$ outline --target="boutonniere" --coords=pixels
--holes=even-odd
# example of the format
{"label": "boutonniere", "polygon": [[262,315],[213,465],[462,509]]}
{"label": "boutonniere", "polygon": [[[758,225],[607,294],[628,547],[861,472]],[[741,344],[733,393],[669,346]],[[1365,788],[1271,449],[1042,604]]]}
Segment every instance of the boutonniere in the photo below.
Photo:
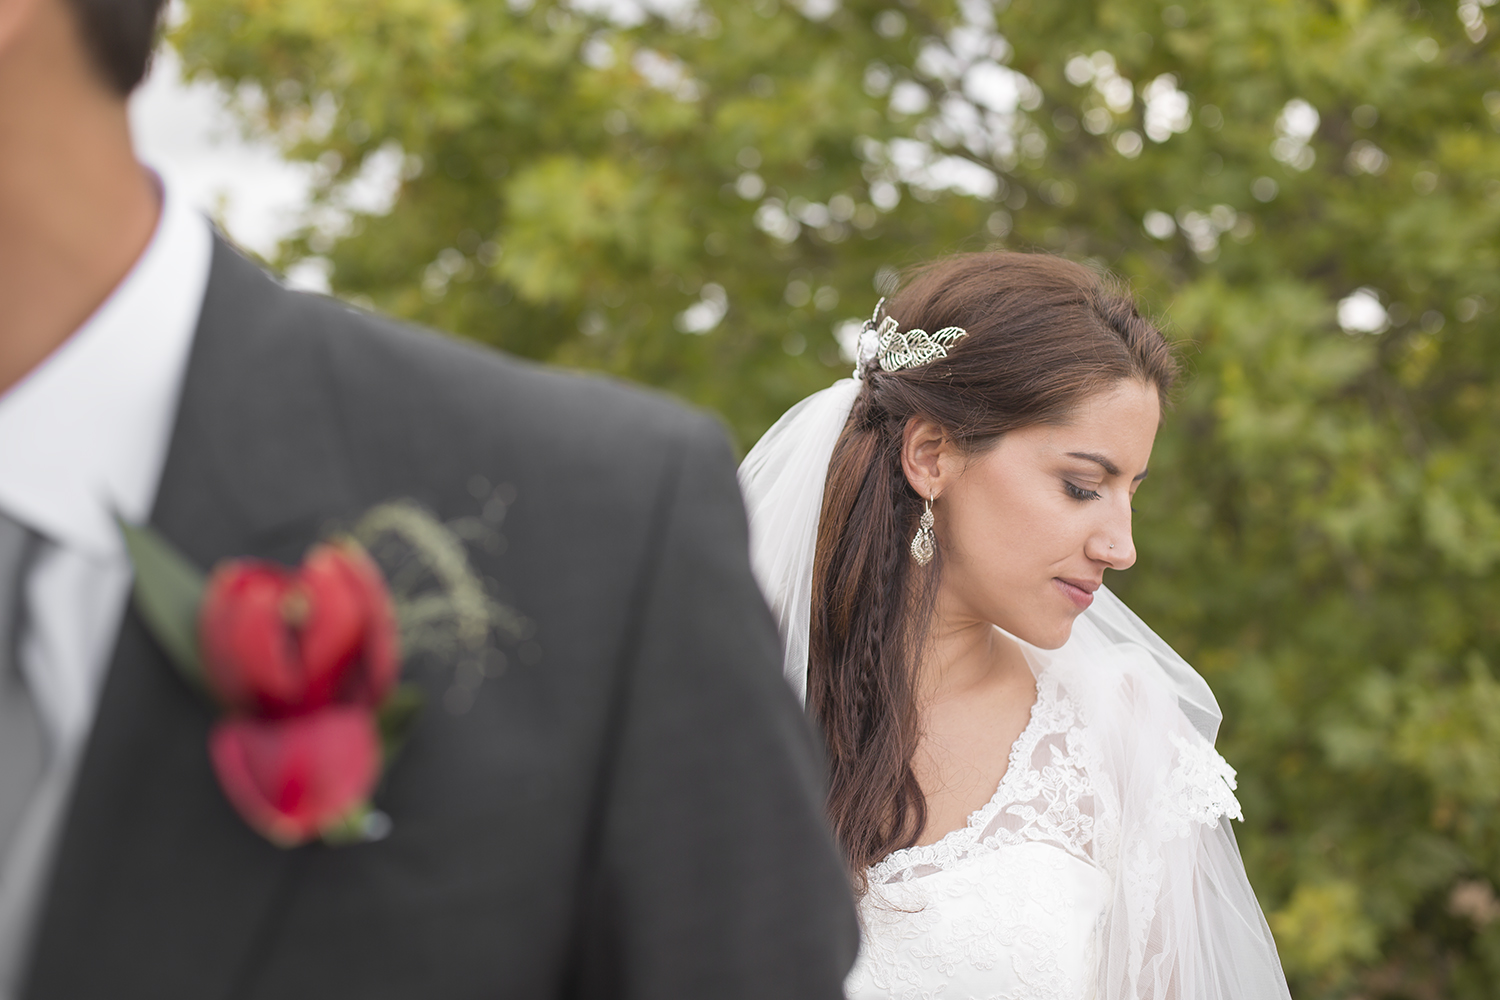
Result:
{"label": "boutonniere", "polygon": [[[374,508],[354,532],[313,545],[298,568],[250,558],[224,560],[206,574],[151,528],[120,523],[135,572],[134,598],[143,619],[181,675],[221,711],[210,732],[207,750],[221,790],[243,821],[276,845],[290,848],[318,839],[335,845],[382,837],[391,822],[370,802],[382,775],[398,751],[424,702],[421,688],[400,682],[404,654],[400,611],[416,612],[425,628],[409,645],[422,646],[447,615],[472,654],[463,663],[504,660],[503,654],[485,648],[495,624],[520,636],[530,625],[492,600],[469,568],[461,544],[447,528],[411,504],[395,503]],[[404,609],[375,560],[356,536],[392,531],[404,535],[427,565],[440,564],[447,586]]]}

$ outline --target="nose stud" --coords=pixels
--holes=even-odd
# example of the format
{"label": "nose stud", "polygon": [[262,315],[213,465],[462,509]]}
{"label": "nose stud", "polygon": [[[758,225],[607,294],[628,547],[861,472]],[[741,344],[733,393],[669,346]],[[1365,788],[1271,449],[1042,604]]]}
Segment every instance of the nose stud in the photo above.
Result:
{"label": "nose stud", "polygon": [[1112,544],[1108,546],[1110,550],[1112,550],[1116,547]]}

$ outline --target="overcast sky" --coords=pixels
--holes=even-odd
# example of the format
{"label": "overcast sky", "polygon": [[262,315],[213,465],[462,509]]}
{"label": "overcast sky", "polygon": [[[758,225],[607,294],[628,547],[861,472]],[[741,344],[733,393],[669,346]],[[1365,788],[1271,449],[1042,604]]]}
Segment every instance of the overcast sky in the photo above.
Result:
{"label": "overcast sky", "polygon": [[151,75],[131,99],[131,121],[139,157],[170,180],[175,189],[211,215],[222,219],[231,236],[243,246],[264,254],[273,250],[277,241],[294,226],[306,199],[307,168],[283,162],[271,146],[241,139],[214,86],[203,84],[186,85],[181,79],[179,62],[172,50],[164,46],[155,60]]}

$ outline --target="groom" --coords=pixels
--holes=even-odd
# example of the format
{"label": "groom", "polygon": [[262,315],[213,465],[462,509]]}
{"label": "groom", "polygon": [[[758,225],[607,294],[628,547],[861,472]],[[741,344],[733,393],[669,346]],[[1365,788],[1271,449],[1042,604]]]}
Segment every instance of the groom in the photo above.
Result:
{"label": "groom", "polygon": [[[206,222],[134,161],[124,103],[146,66],[161,0],[0,0],[0,999],[9,1000],[280,998],[838,997],[858,939],[842,867],[822,820],[822,777],[812,737],[778,671],[777,640],[747,567],[744,523],[729,450],[715,424],[670,403],[602,381],[561,375],[284,289],[212,234]],[[242,555],[296,562],[322,526],[393,498],[414,498],[447,519],[470,515],[503,484],[505,550],[475,564],[537,629],[501,674],[454,700],[440,674],[429,677],[428,705],[376,800],[394,824],[381,841],[280,850],[243,824],[216,785],[205,744],[214,714],[179,680],[127,601],[131,574],[112,515],[151,523],[202,567]]]}

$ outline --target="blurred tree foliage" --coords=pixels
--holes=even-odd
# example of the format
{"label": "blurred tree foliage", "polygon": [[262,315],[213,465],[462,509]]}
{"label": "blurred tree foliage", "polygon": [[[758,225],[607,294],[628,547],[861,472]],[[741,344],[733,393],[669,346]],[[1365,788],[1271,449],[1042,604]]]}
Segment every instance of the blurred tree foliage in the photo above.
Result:
{"label": "blurred tree foliage", "polygon": [[[1137,528],[1143,563],[1119,585],[1138,610],[1206,673],[1226,708],[1221,748],[1240,771],[1245,856],[1299,997],[1491,997],[1500,978],[1500,393],[1500,68],[1494,0],[1093,1],[708,0],[645,8],[630,0],[194,0],[174,39],[190,69],[225,81],[247,123],[279,137],[290,156],[317,163],[317,205],[279,263],[326,260],[336,294],[528,356],[626,374],[719,410],[747,444],[789,404],[845,372],[834,328],[866,314],[899,268],[944,252],[1001,244],[1090,258],[1129,277],[1182,343],[1192,374],[1160,439]],[[381,205],[383,175],[398,193]]]}

